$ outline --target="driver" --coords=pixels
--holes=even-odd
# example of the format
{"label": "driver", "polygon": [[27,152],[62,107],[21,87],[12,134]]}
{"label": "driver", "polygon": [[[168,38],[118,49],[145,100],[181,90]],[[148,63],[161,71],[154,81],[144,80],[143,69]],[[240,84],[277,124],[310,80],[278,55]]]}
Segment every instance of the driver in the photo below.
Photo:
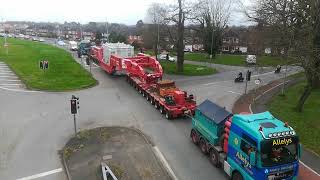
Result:
{"label": "driver", "polygon": [[275,147],[273,148],[272,149],[271,157],[272,155],[271,159],[275,162],[278,162],[280,160],[282,149],[283,151],[282,147],[276,148]]}

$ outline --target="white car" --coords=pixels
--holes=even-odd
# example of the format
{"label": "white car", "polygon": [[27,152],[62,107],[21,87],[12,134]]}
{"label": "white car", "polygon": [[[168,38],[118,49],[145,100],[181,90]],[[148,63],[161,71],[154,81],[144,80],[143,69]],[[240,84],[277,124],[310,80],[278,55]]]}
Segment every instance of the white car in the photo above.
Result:
{"label": "white car", "polygon": [[[167,54],[160,54],[159,56],[158,54],[158,59],[163,60],[167,60]],[[175,62],[176,60],[176,58],[171,56],[170,55],[168,61]]]}
{"label": "white car", "polygon": [[61,40],[60,40],[56,43],[60,46],[65,46],[67,44]]}
{"label": "white car", "polygon": [[256,55],[247,55],[246,60],[247,64],[256,64]]}
{"label": "white car", "polygon": [[44,42],[45,40],[43,38],[39,38],[39,42]]}

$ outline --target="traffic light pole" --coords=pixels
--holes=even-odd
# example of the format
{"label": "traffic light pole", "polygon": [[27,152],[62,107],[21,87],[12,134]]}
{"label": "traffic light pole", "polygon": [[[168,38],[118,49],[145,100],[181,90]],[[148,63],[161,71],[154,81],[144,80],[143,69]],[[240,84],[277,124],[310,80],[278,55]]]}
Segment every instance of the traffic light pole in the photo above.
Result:
{"label": "traffic light pole", "polygon": [[75,137],[77,133],[76,122],[76,116],[77,115],[73,114],[74,118],[74,125]]}
{"label": "traffic light pole", "polygon": [[248,80],[246,80],[245,90],[245,94],[247,94],[247,88]]}

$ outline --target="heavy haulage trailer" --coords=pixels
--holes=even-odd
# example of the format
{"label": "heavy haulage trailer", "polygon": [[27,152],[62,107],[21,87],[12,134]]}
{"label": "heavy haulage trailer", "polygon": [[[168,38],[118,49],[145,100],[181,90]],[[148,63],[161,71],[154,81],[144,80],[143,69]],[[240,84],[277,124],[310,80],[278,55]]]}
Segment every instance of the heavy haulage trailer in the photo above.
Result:
{"label": "heavy haulage trailer", "polygon": [[301,148],[298,137],[292,127],[275,118],[268,112],[253,114],[246,113],[234,115],[224,109],[211,101],[206,100],[197,107],[194,118],[192,116],[192,127],[190,137],[194,144],[199,145],[200,149],[203,153],[208,154],[212,164],[217,167],[222,167],[227,174],[234,180],[288,180],[297,179],[299,164],[299,159],[301,155]]}
{"label": "heavy haulage trailer", "polygon": [[168,119],[176,118],[181,116],[194,114],[196,106],[196,102],[194,97],[192,94],[188,95],[186,91],[183,91],[176,87],[175,82],[170,80],[162,80],[163,70],[159,62],[154,58],[141,53],[135,56],[134,55],[133,47],[122,43],[107,43],[100,46],[93,46],[88,57],[98,64],[104,70],[109,74],[116,75],[126,75],[127,82],[131,85],[147,99],[157,109]]}

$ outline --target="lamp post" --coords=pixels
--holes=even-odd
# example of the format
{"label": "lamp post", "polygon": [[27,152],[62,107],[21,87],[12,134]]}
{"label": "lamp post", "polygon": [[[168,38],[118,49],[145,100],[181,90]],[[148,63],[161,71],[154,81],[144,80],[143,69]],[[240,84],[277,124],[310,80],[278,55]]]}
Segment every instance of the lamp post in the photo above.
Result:
{"label": "lamp post", "polygon": [[214,29],[212,26],[212,33],[211,44],[211,48],[210,59],[212,60],[213,49],[213,45],[214,33]]}

